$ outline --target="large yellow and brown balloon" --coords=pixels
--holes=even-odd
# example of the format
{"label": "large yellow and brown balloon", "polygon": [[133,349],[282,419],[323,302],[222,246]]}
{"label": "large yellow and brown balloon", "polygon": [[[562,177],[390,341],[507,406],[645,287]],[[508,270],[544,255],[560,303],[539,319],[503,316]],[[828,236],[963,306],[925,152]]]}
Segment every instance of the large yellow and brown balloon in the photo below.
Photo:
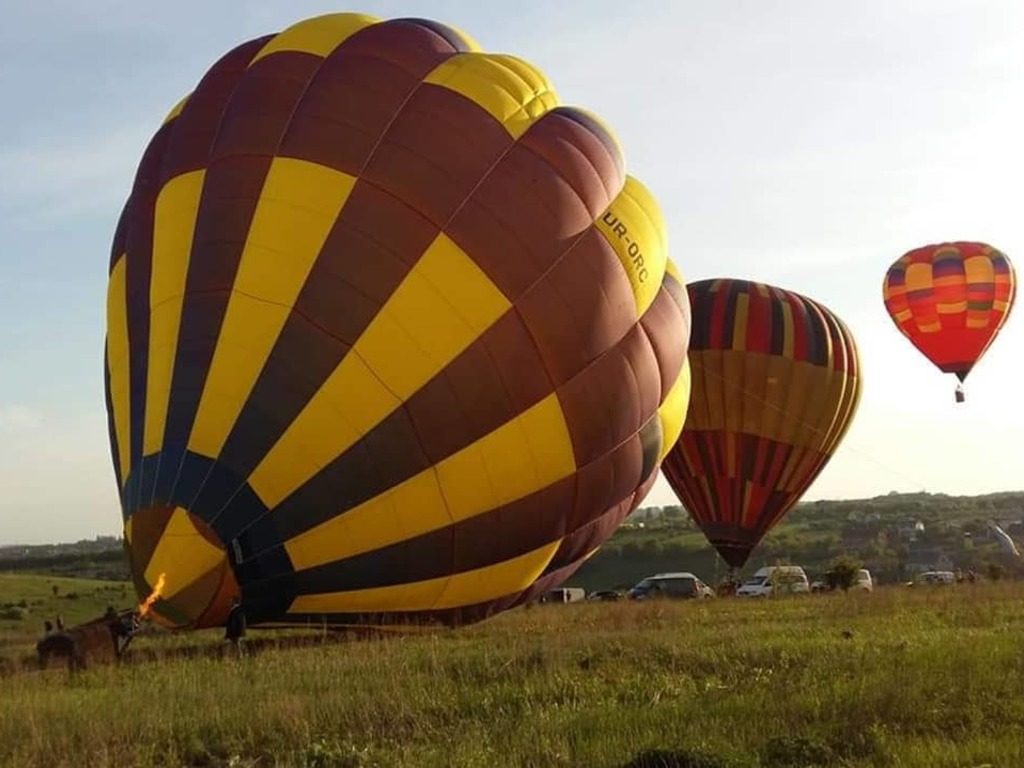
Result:
{"label": "large yellow and brown balloon", "polygon": [[[884,279],[883,296],[887,310],[898,328],[918,350],[943,372],[953,374],[962,383],[993,342],[1012,309],[1016,291],[1015,272],[1008,257],[988,244],[973,242],[953,242],[921,247],[908,252],[891,265]],[[963,399],[958,384],[957,400]]]}
{"label": "large yellow and brown balloon", "polygon": [[760,283],[728,279],[698,281],[687,286],[693,314],[693,328],[689,348],[693,392],[682,435],[662,465],[667,480],[714,547],[731,567],[742,567],[763,536],[792,508],[826,464],[847,430],[858,405],[861,388],[859,364],[855,341],[846,326],[824,306],[796,293]]}
{"label": "large yellow and brown balloon", "polygon": [[146,149],[114,239],[108,297],[107,390],[111,439],[133,572],[142,595],[166,574],[155,615],[170,626],[217,625],[238,595],[252,621],[475,620],[523,601],[569,576],[639,502],[682,426],[690,390],[686,354],[690,315],[685,290],[668,257],[658,206],[640,183],[625,175],[621,150],[609,130],[583,110],[560,106],[547,78],[520,58],[480,52],[466,36],[437,22],[342,14],[316,18],[239,46],[219,60],[169,116]]}

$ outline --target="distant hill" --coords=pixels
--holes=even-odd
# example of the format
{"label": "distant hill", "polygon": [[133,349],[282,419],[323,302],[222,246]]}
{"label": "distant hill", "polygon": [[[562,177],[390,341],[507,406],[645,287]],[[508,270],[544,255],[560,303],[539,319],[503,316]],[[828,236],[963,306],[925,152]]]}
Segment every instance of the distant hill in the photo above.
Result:
{"label": "distant hill", "polygon": [[[1024,550],[1024,492],[1006,492],[973,497],[923,493],[891,494],[868,499],[800,503],[757,549],[744,572],[781,561],[802,564],[812,574],[823,572],[834,557],[847,554],[862,560],[880,582],[903,580],[920,570],[943,567],[983,570],[995,564],[1010,574],[1024,575],[1020,561],[1005,554],[987,524],[995,520]],[[590,589],[628,587],[653,572],[689,569],[713,584],[726,575],[726,568],[681,506],[640,508],[569,582]],[[120,538],[99,537],[70,544],[0,547],[0,571],[6,571],[121,581],[131,578]]]}
{"label": "distant hill", "polygon": [[120,581],[130,579],[130,573],[121,538],[110,536],[99,536],[94,539],[69,543],[38,545],[16,545],[0,546],[0,571],[32,573],[77,578],[87,578]]}
{"label": "distant hill", "polygon": [[[789,562],[803,565],[812,576],[825,571],[836,556],[849,555],[861,560],[881,583],[908,579],[917,571],[938,568],[972,568],[980,572],[995,564],[1011,575],[1024,575],[1021,561],[1005,554],[987,526],[990,519],[1002,527],[1024,549],[1024,492],[1006,492],[973,497],[920,493],[904,494],[894,493],[869,499],[806,502],[796,506],[755,551],[743,573],[749,573],[762,565]],[[728,570],[681,506],[638,509],[569,582],[590,589],[628,587],[650,574],[663,571],[691,571],[712,584],[725,576]]]}

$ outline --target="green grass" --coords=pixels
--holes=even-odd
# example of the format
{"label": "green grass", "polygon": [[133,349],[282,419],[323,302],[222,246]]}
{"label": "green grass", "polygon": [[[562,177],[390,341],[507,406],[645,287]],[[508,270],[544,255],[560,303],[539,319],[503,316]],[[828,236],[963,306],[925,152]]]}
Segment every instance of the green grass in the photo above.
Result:
{"label": "green grass", "polygon": [[[19,608],[24,615],[21,619],[0,619],[0,647],[23,644],[30,639],[34,642],[41,632],[44,619],[54,621],[57,615],[61,615],[68,626],[96,617],[110,605],[120,608],[130,608],[135,602],[134,590],[128,583],[46,576],[0,573],[0,617],[5,606]],[[57,586],[57,595],[52,589]]]}
{"label": "green grass", "polygon": [[135,653],[167,651],[168,656],[153,663],[94,668],[73,679],[62,671],[15,674],[0,682],[0,765],[469,766],[623,766],[648,749],[668,751],[685,767],[888,766],[932,768],[1024,765],[1024,654],[1024,585],[993,584],[929,589],[886,588],[871,595],[830,595],[766,601],[718,600],[696,603],[554,605],[510,612],[474,627],[261,652],[244,659],[170,657],[175,648],[216,646],[216,634],[139,639]]}

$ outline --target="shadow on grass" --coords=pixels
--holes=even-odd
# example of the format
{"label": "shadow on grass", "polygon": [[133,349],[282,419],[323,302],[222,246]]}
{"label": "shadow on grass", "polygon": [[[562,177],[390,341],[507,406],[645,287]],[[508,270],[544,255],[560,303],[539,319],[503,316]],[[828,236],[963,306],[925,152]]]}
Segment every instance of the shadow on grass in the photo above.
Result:
{"label": "shadow on grass", "polygon": [[621,766],[621,768],[727,768],[727,763],[721,759],[701,752],[686,750],[648,750],[636,755],[633,759]]}

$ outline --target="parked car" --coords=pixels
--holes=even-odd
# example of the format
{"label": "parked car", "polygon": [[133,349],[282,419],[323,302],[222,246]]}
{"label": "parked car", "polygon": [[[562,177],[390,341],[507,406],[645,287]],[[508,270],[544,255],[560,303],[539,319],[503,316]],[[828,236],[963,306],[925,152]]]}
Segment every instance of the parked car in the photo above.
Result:
{"label": "parked car", "polygon": [[758,570],[753,577],[743,584],[737,591],[737,596],[750,597],[766,597],[774,594],[793,593],[809,593],[810,585],[804,569],[798,566],[767,566]]}
{"label": "parked car", "polygon": [[630,599],[639,600],[657,598],[700,599],[715,597],[714,591],[694,574],[687,572],[657,574],[646,578],[630,589],[627,595]]}
{"label": "parked car", "polygon": [[[850,586],[850,590],[856,590],[869,592],[873,591],[873,580],[870,572],[866,569],[859,569],[855,575],[853,582]],[[821,577],[810,583],[810,592],[825,592],[833,590],[826,577]]]}
{"label": "parked car", "polygon": [[569,603],[584,600],[585,596],[585,590],[581,588],[566,587],[550,590],[544,593],[538,602],[545,603]]}
{"label": "parked car", "polygon": [[929,571],[918,574],[912,581],[907,583],[907,586],[922,585],[942,585],[955,583],[955,574],[951,571]]}
{"label": "parked car", "polygon": [[873,580],[869,570],[865,569],[859,569],[855,577],[854,582],[851,586],[851,590],[857,590],[869,592],[873,592]]}
{"label": "parked car", "polygon": [[623,599],[623,593],[616,590],[599,590],[590,593],[587,597],[587,600],[592,601],[617,601]]}

